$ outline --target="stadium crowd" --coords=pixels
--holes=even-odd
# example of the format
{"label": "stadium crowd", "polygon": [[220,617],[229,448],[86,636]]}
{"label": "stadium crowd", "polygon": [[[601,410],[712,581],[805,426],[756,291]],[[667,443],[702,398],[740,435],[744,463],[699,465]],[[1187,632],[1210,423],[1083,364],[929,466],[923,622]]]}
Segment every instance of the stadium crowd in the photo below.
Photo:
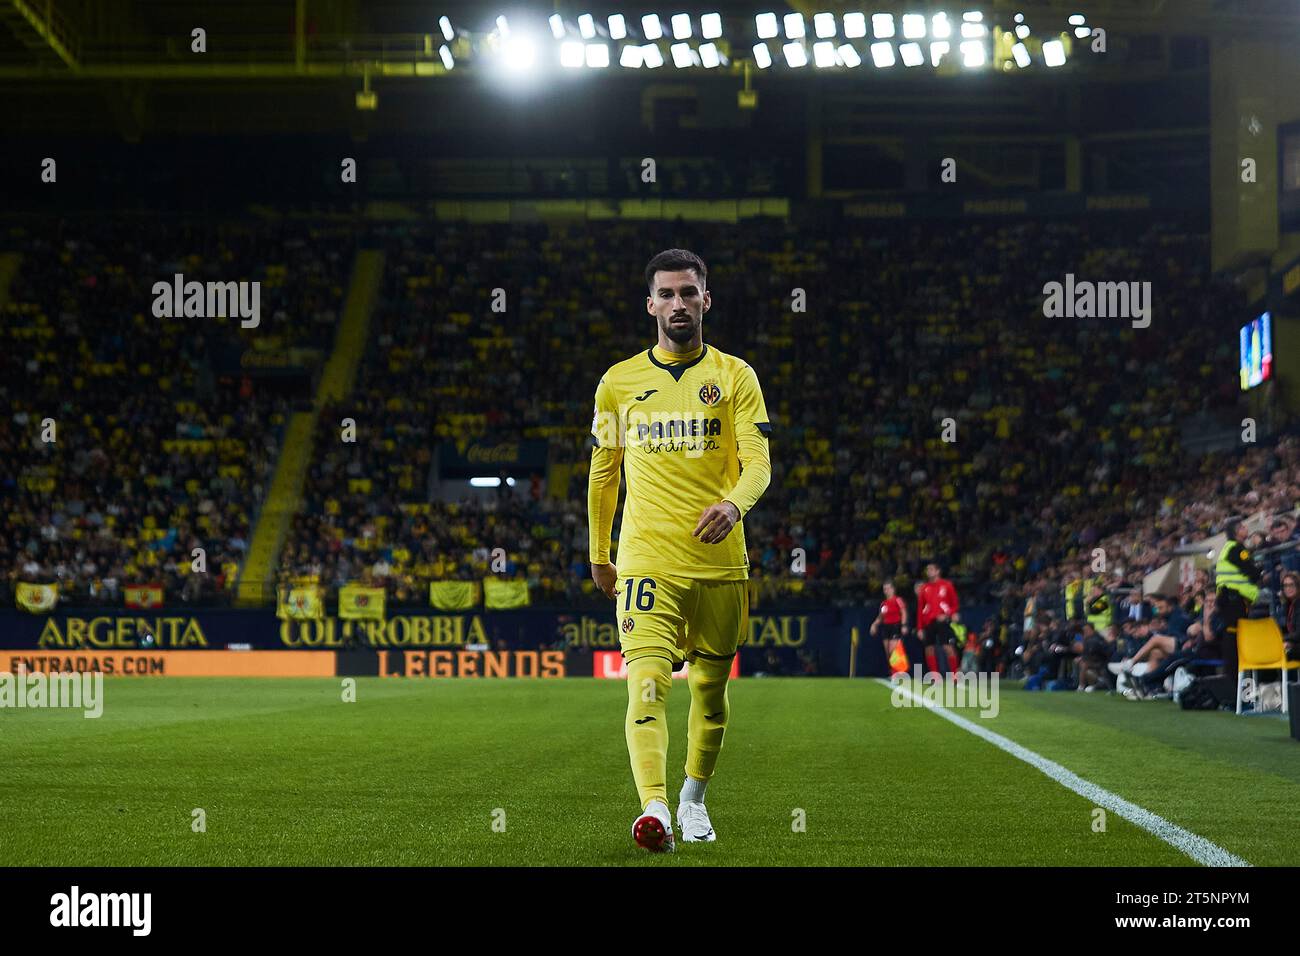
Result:
{"label": "stadium crowd", "polygon": [[[933,558],[974,603],[997,601],[996,633],[1025,627],[1024,600],[1044,596],[1031,630],[1065,618],[1051,597],[1097,546],[1110,557],[1109,592],[1131,586],[1188,539],[1221,528],[1230,514],[1295,507],[1300,475],[1290,474],[1293,446],[1193,458],[1180,448],[1179,424],[1190,415],[1230,407],[1235,398],[1233,321],[1242,313],[1242,294],[1208,275],[1208,235],[1194,222],[1117,214],[1073,221],[800,224],[789,221],[473,225],[455,222],[369,226],[364,236],[294,221],[215,226],[121,222],[24,234],[24,262],[5,308],[1,491],[0,578],[57,577],[70,601],[112,600],[125,581],[162,578],[169,600],[220,600],[229,593],[269,477],[287,404],[260,376],[222,375],[223,357],[330,346],[356,242],[376,244],[387,253],[384,283],[353,395],[320,412],[304,502],[281,555],[280,577],[385,584],[392,602],[426,604],[428,581],[485,577],[495,548],[506,551],[506,574],[527,577],[536,603],[599,604],[586,565],[585,499],[592,392],[603,369],[654,341],[639,275],[654,250],[683,245],[704,255],[714,296],[704,340],[755,365],[774,421],[772,485],[746,522],[755,601],[840,607],[873,604],[886,580],[906,594]],[[195,279],[262,278],[264,326],[152,318],[150,284],[177,271]],[[1156,292],[1151,327],[1136,330],[1127,319],[1044,319],[1042,285],[1069,274],[1150,280]],[[439,448],[471,441],[547,443],[549,467],[516,474],[516,485],[481,494],[437,479]],[[184,572],[195,541],[208,547],[211,593]],[[60,421],[59,445],[42,444],[33,424],[50,415]],[[357,419],[357,443],[339,442],[339,421]]]}
{"label": "stadium crowd", "polygon": [[[1028,688],[1121,690],[1133,698],[1174,696],[1174,669],[1191,663],[1189,674],[1217,669],[1235,673],[1234,618],[1224,610],[1223,582],[1208,568],[1189,565],[1189,572],[1163,582],[1164,590],[1144,594],[1144,580],[1171,561],[1200,559],[1187,551],[1221,533],[1246,548],[1259,587],[1251,617],[1273,616],[1277,620],[1288,660],[1300,660],[1300,537],[1295,516],[1300,512],[1300,438],[1289,433],[1270,446],[1202,458],[1196,476],[1170,489],[1119,532],[1094,538],[1068,560],[1052,565],[1017,587],[1004,589],[999,646],[1009,655],[1002,665],[1009,676],[1024,676]],[[1094,548],[1103,552],[1109,570],[1096,574]],[[1202,669],[1193,665],[1203,661],[1216,662]]]}
{"label": "stadium crowd", "polygon": [[[1239,292],[1208,277],[1208,236],[1189,224],[1117,217],[1078,222],[851,224],[817,229],[774,219],[744,224],[424,225],[384,229],[388,282],[356,396],[322,415],[306,513],[297,520],[285,576],[319,568],[330,583],[377,570],[398,596],[419,595],[425,576],[482,577],[491,548],[503,547],[540,602],[596,602],[585,564],[585,486],[591,394],[602,370],[654,342],[638,277],[649,251],[678,244],[703,252],[714,300],[704,339],[756,366],[774,422],[772,485],[746,522],[755,600],[846,606],[871,602],[886,579],[908,588],[932,556],[981,598],[1036,578],[1074,548],[1125,525],[1198,467],[1179,450],[1180,419],[1234,400],[1233,341],[1218,320],[1240,310]],[[434,483],[426,467],[429,445],[473,439],[549,441],[552,466],[540,491],[534,475],[504,496],[462,497],[417,509]],[[1159,291],[1151,329],[1134,329],[1123,319],[1048,320],[1042,316],[1042,285],[1067,273],[1149,277]],[[338,422],[344,413],[381,424],[357,456],[338,442]],[[794,289],[806,291],[808,310],[794,310]],[[791,568],[796,547],[807,556],[803,573]],[[505,312],[493,312],[495,289],[505,290]],[[943,441],[944,419],[955,424],[955,442]],[[356,533],[367,517],[375,533]]]}
{"label": "stadium crowd", "polygon": [[[224,604],[232,593],[276,456],[289,399],[242,369],[246,355],[255,365],[280,362],[290,348],[322,352],[330,346],[352,258],[348,233],[295,222],[235,222],[208,226],[168,219],[130,217],[10,226],[2,244],[21,251],[22,262],[7,293],[0,336],[0,503],[0,586],[6,606],[13,607],[17,582],[57,583],[61,602],[76,605],[122,605],[127,584],[161,584],[168,604]],[[260,326],[244,329],[238,317],[156,317],[153,284],[178,274],[188,281],[259,281],[261,293]],[[191,574],[196,548],[202,548],[207,574]]]}

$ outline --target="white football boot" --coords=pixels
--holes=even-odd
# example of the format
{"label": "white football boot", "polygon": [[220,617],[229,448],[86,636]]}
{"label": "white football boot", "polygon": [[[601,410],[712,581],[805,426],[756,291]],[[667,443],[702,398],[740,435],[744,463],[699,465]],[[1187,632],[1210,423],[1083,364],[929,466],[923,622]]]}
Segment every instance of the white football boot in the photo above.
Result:
{"label": "white football boot", "polygon": [[651,852],[663,852],[670,853],[675,851],[675,841],[671,823],[671,813],[667,805],[660,801],[652,800],[637,818],[632,827],[632,837],[637,844]]}
{"label": "white football boot", "polygon": [[678,825],[681,831],[683,842],[714,842],[716,838],[704,803],[699,802],[681,801],[677,813]]}

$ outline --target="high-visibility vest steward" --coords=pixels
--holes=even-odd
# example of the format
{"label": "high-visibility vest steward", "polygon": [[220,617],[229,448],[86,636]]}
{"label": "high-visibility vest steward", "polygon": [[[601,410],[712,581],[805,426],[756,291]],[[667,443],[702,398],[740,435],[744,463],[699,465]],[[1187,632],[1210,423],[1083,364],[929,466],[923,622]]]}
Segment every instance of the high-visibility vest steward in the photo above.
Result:
{"label": "high-visibility vest steward", "polygon": [[1221,589],[1225,588],[1239,594],[1250,604],[1254,604],[1259,592],[1258,582],[1261,573],[1255,566],[1247,549],[1236,540],[1229,540],[1220,551],[1215,569],[1216,586]]}
{"label": "high-visibility vest steward", "polygon": [[1091,623],[1098,634],[1103,634],[1105,629],[1113,625],[1113,609],[1109,597],[1104,593],[1095,598],[1088,600],[1085,606],[1086,620]]}

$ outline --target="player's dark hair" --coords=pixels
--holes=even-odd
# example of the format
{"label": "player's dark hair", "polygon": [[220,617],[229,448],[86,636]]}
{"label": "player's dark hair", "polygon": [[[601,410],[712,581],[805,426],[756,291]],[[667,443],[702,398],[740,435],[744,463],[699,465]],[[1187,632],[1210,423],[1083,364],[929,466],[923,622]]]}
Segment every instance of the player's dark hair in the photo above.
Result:
{"label": "player's dark hair", "polygon": [[707,286],[707,268],[703,260],[697,255],[687,250],[674,248],[662,251],[654,256],[649,262],[645,271],[645,277],[649,290],[653,295],[655,274],[659,271],[670,272],[692,270],[697,274],[702,292]]}

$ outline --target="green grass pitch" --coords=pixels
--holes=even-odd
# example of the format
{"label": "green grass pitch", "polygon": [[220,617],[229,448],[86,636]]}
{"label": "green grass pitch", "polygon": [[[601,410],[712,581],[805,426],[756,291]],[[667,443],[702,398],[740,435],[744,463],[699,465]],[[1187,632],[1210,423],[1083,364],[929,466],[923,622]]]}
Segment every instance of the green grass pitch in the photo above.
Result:
{"label": "green grass pitch", "polygon": [[[623,738],[624,685],[588,679],[533,681],[358,679],[356,703],[342,702],[341,680],[106,679],[104,715],[93,721],[72,710],[0,710],[0,855],[6,865],[570,865],[588,866],[801,865],[1192,865],[1190,858],[1111,812],[1104,832],[1094,832],[1093,804],[983,740],[922,709],[894,708],[889,689],[871,679],[743,679],[731,685],[732,724],[707,798],[719,842],[680,846],[676,855],[651,855],[633,845],[628,831],[638,808]],[[1181,712],[1172,704],[1068,693],[1032,694],[1004,688],[997,718],[966,716],[1256,865],[1300,864],[1300,844],[1290,835],[1300,797],[1300,747],[1279,718]],[[685,755],[687,688],[675,682],[670,702],[669,790],[674,807]],[[206,833],[192,831],[193,809],[206,813]]]}

